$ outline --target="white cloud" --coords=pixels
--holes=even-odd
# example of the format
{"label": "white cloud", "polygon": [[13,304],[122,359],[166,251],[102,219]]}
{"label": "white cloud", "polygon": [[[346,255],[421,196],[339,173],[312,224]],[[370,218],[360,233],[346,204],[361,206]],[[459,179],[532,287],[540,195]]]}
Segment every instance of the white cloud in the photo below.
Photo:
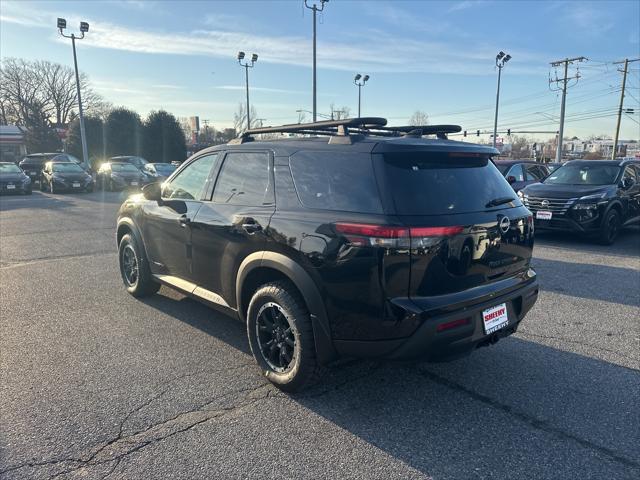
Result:
{"label": "white cloud", "polygon": [[[248,52],[257,51],[260,55],[260,62],[311,67],[311,43],[308,37],[280,35],[260,35],[244,31],[226,31],[218,29],[197,30],[189,32],[173,32],[145,30],[86,19],[91,25],[91,30],[83,41],[83,45],[106,49],[161,55],[191,55],[235,59],[238,45],[243,45]],[[474,45],[463,48],[442,41],[414,40],[377,32],[376,37],[364,36],[349,38],[348,42],[320,39],[318,45],[318,64],[320,68],[349,71],[364,70],[372,73],[383,72],[395,72],[454,73],[460,75],[492,75],[491,60],[495,54],[493,46]],[[56,15],[47,11],[22,8],[8,2],[8,9],[3,6],[5,21],[14,23],[27,22],[31,25],[49,28],[54,24]],[[511,69],[512,74],[529,74],[535,71],[530,67],[518,66],[514,64]],[[80,18],[70,14],[67,18],[69,26],[77,24]],[[526,52],[521,52],[520,59],[533,57]],[[403,21],[404,14],[397,11],[397,21]],[[56,36],[60,42],[65,40]]]}

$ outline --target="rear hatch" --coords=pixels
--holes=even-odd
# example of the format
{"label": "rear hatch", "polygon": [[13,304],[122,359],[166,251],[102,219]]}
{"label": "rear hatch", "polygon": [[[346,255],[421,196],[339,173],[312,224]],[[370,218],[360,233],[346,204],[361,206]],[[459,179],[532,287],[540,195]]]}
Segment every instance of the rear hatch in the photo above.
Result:
{"label": "rear hatch", "polygon": [[408,296],[414,299],[457,293],[503,280],[528,270],[533,244],[532,215],[522,204],[513,190],[485,153],[431,152],[412,150],[379,154],[374,162],[376,174],[386,211],[393,214],[408,232],[410,251],[408,264],[409,272]]}

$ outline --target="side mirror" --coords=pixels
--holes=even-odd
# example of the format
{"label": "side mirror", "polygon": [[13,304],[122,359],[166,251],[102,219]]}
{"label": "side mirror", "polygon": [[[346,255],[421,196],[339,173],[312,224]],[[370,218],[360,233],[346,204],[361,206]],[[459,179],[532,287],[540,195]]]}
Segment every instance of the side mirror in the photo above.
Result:
{"label": "side mirror", "polygon": [[161,183],[155,182],[146,185],[142,187],[142,192],[145,199],[153,201],[161,202],[161,194],[162,192]]}
{"label": "side mirror", "polygon": [[516,182],[516,177],[511,175],[507,177],[507,180],[509,184],[512,184]]}
{"label": "side mirror", "polygon": [[626,190],[629,189],[635,185],[635,179],[634,179],[630,177],[625,177],[621,183],[621,187]]}

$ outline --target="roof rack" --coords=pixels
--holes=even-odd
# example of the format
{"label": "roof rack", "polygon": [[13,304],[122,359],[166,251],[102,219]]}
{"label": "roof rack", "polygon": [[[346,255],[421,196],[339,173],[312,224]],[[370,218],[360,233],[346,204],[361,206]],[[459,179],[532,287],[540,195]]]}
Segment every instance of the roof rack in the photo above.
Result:
{"label": "roof rack", "polygon": [[435,135],[439,138],[446,139],[448,133],[456,133],[461,131],[461,127],[457,125],[432,125],[410,126],[386,126],[387,119],[379,117],[360,117],[336,120],[330,120],[308,123],[303,123],[264,127],[250,129],[244,132],[237,138],[231,141],[232,144],[240,144],[253,141],[252,135],[276,133],[294,133],[310,135],[323,135],[330,136],[329,143],[335,143],[350,144],[366,135],[381,136],[403,136],[420,137],[424,135]]}

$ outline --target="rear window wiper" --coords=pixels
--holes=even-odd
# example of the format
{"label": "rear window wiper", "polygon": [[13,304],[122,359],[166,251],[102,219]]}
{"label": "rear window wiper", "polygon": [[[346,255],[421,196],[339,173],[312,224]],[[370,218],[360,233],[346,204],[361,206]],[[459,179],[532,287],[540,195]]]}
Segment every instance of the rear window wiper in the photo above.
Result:
{"label": "rear window wiper", "polygon": [[488,202],[485,206],[485,208],[489,208],[497,206],[504,204],[509,203],[515,200],[515,198],[511,197],[501,197],[492,200]]}

